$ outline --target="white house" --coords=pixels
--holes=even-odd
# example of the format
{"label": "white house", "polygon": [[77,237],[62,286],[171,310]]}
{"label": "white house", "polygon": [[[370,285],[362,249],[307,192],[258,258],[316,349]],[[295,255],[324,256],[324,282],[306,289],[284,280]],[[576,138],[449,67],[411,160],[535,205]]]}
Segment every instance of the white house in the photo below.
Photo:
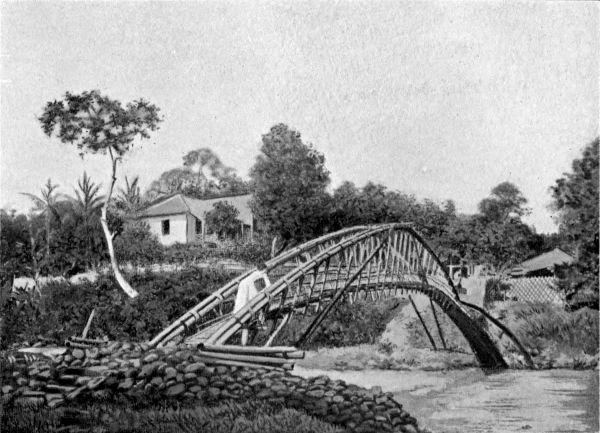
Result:
{"label": "white house", "polygon": [[235,207],[239,212],[238,218],[241,222],[240,231],[242,238],[252,240],[254,229],[254,218],[249,206],[251,195],[249,194],[202,200],[194,198],[178,193],[160,199],[151,204],[138,214],[138,219],[145,221],[149,226],[152,233],[156,235],[163,245],[170,245],[176,243],[191,243],[215,240],[216,236],[212,234],[211,228],[206,225],[205,214],[213,209],[213,205],[217,202],[226,202]]}

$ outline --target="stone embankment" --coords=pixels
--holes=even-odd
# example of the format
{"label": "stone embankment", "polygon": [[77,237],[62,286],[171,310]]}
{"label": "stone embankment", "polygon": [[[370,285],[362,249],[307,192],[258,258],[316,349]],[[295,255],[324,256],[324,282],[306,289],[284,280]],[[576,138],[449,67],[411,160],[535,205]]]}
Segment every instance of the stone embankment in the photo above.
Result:
{"label": "stone embankment", "polygon": [[323,376],[305,379],[279,369],[241,367],[232,365],[209,364],[188,346],[176,346],[149,350],[144,344],[112,343],[100,348],[70,348],[52,358],[23,359],[21,354],[4,365],[2,371],[2,400],[4,404],[58,406],[77,400],[107,399],[113,396],[124,396],[132,399],[163,400],[167,398],[200,403],[209,405],[225,399],[241,400],[258,399],[282,403],[288,407],[302,410],[325,421],[345,427],[350,431],[380,431],[419,432],[417,421],[406,412],[390,393],[382,393],[380,388],[365,389]]}

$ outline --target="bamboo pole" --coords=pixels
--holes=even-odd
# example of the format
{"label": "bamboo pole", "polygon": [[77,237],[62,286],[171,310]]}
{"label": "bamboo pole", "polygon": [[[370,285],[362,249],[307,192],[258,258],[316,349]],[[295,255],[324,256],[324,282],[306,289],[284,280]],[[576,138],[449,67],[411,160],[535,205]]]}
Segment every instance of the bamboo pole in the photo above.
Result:
{"label": "bamboo pole", "polygon": [[[320,265],[318,265],[318,266],[314,268],[312,275],[312,280],[309,293],[308,298],[309,300],[312,296],[314,289],[315,286],[317,282],[318,272]],[[307,302],[303,310],[302,314],[305,315],[308,309],[308,304]]]}
{"label": "bamboo pole", "polygon": [[435,342],[432,337],[423,319],[414,302],[411,296],[409,294],[408,297],[426,333],[433,347],[433,349],[437,351],[437,348]]}
{"label": "bamboo pole", "polygon": [[299,346],[306,342],[311,335],[320,325],[325,318],[354,280],[360,275],[363,270],[382,247],[386,243],[382,241],[379,245],[367,258],[359,267],[347,282],[343,288],[339,291],[328,305],[309,326],[300,338],[295,346]]}
{"label": "bamboo pole", "polygon": [[292,313],[293,312],[290,312],[286,314],[277,328],[270,336],[264,346],[266,347],[270,346],[276,337],[283,328],[287,323],[291,317]]}
{"label": "bamboo pole", "polygon": [[[194,307],[186,312],[149,342],[150,347],[154,347],[164,344],[178,335],[187,327],[191,326],[196,320],[218,305],[217,297],[226,298],[235,294],[237,290],[237,284],[253,272],[253,268],[230,282],[210,295]],[[270,270],[311,249],[320,243],[335,239],[343,239],[344,236],[362,231],[367,232],[371,230],[368,226],[355,226],[322,236],[290,250],[267,262],[267,269]]]}
{"label": "bamboo pole", "polygon": [[277,357],[266,356],[238,354],[232,353],[220,353],[205,351],[201,351],[196,355],[213,359],[221,359],[233,361],[237,361],[254,363],[261,364],[275,364],[277,365],[286,364],[290,362],[288,359]]}
{"label": "bamboo pole", "polygon": [[293,368],[293,364],[289,363],[280,365],[271,365],[257,364],[255,363],[238,361],[222,359],[210,358],[199,355],[198,357],[200,361],[206,364],[220,365],[235,366],[239,367],[260,369],[273,370],[290,370]]}
{"label": "bamboo pole", "polygon": [[83,331],[81,337],[85,339],[86,338],[91,326],[92,321],[95,315],[95,307],[91,312]]}
{"label": "bamboo pole", "polygon": [[321,301],[326,284],[330,265],[331,258],[326,259],[325,268],[325,273],[319,294],[319,296],[315,313],[318,313],[320,309],[321,305]]}
{"label": "bamboo pole", "polygon": [[429,298],[430,304],[433,314],[438,331],[439,336],[443,346],[444,350],[447,350],[447,346],[445,341],[443,332],[438,319],[436,310],[432,300],[433,299]]}

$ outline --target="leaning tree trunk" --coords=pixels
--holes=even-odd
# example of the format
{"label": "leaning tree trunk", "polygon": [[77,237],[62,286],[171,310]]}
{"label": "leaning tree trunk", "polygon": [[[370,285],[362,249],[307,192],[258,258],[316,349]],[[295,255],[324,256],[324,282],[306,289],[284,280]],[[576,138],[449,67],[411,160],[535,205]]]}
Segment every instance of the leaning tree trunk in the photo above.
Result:
{"label": "leaning tree trunk", "polygon": [[113,158],[111,153],[112,165],[112,174],[108,193],[101,211],[101,219],[100,219],[102,228],[105,235],[112,268],[116,279],[119,285],[126,294],[131,298],[136,298],[139,294],[124,278],[119,269],[114,250],[113,243],[114,233],[111,232],[108,226],[107,214],[108,212],[108,207],[116,179],[116,169],[117,159]]}

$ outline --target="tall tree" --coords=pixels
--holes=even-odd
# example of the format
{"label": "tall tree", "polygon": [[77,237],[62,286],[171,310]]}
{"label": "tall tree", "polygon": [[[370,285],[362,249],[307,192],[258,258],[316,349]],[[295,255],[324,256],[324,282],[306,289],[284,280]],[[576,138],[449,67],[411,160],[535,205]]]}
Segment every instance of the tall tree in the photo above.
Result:
{"label": "tall tree", "polygon": [[30,198],[34,203],[34,212],[38,212],[45,217],[46,227],[46,248],[45,259],[47,265],[50,259],[51,231],[51,223],[53,217],[60,220],[60,216],[57,209],[58,196],[56,192],[58,185],[52,184],[51,178],[49,178],[41,191],[39,196],[31,193],[20,193]]}
{"label": "tall tree", "polygon": [[113,272],[118,283],[128,296],[135,298],[138,294],[125,279],[119,269],[114,252],[113,241],[114,235],[109,228],[107,214],[115,183],[118,164],[134,143],[137,138],[146,139],[150,137],[150,132],[157,130],[160,120],[158,107],[142,99],[131,102],[124,107],[121,102],[103,95],[97,89],[76,94],[67,92],[62,100],[48,101],[39,119],[43,132],[49,137],[55,136],[63,143],[75,145],[82,156],[87,153],[109,155],[111,164],[111,174],[107,192],[101,212],[101,224],[105,235]]}
{"label": "tall tree", "polygon": [[247,193],[249,189],[247,184],[238,176],[233,168],[226,166],[216,154],[210,148],[201,148],[188,152],[183,158],[183,167],[174,168],[162,173],[159,179],[152,182],[146,194],[149,199],[154,199],[161,195],[176,193],[182,193],[200,198]]}
{"label": "tall tree", "polygon": [[522,194],[517,186],[509,182],[503,182],[492,189],[490,197],[483,199],[479,204],[479,212],[490,221],[503,222],[507,221],[510,217],[519,218],[530,213],[529,209],[525,207],[527,203],[527,199]]}
{"label": "tall tree", "polygon": [[220,201],[213,204],[213,209],[206,213],[206,222],[207,226],[216,232],[218,237],[221,239],[228,237],[233,237],[240,232],[241,222],[238,218],[239,212],[237,208],[227,202]]}
{"label": "tall tree", "polygon": [[330,181],[329,173],[325,167],[325,157],[313,147],[302,142],[300,133],[283,124],[279,124],[272,127],[269,132],[262,137],[261,151],[251,169],[250,176],[253,182],[254,194],[251,204],[252,210],[263,227],[270,233],[280,237],[287,243],[292,240],[301,241],[312,237],[322,232],[327,210],[328,197],[326,189]]}
{"label": "tall tree", "polygon": [[581,283],[593,290],[598,299],[599,247],[599,138],[597,137],[584,148],[581,157],[572,161],[572,171],[563,175],[551,188],[554,200],[553,208],[559,213],[559,232],[566,241],[566,246],[576,252],[578,272],[582,275]]}
{"label": "tall tree", "polygon": [[497,267],[504,268],[517,264],[531,254],[537,252],[531,248],[537,235],[531,228],[522,222],[521,217],[528,214],[530,210],[526,207],[527,201],[517,186],[509,182],[503,182],[493,188],[489,197],[482,200],[479,204],[479,214],[474,216],[470,219],[470,235],[477,244],[474,249],[477,253],[480,259],[490,262]]}

